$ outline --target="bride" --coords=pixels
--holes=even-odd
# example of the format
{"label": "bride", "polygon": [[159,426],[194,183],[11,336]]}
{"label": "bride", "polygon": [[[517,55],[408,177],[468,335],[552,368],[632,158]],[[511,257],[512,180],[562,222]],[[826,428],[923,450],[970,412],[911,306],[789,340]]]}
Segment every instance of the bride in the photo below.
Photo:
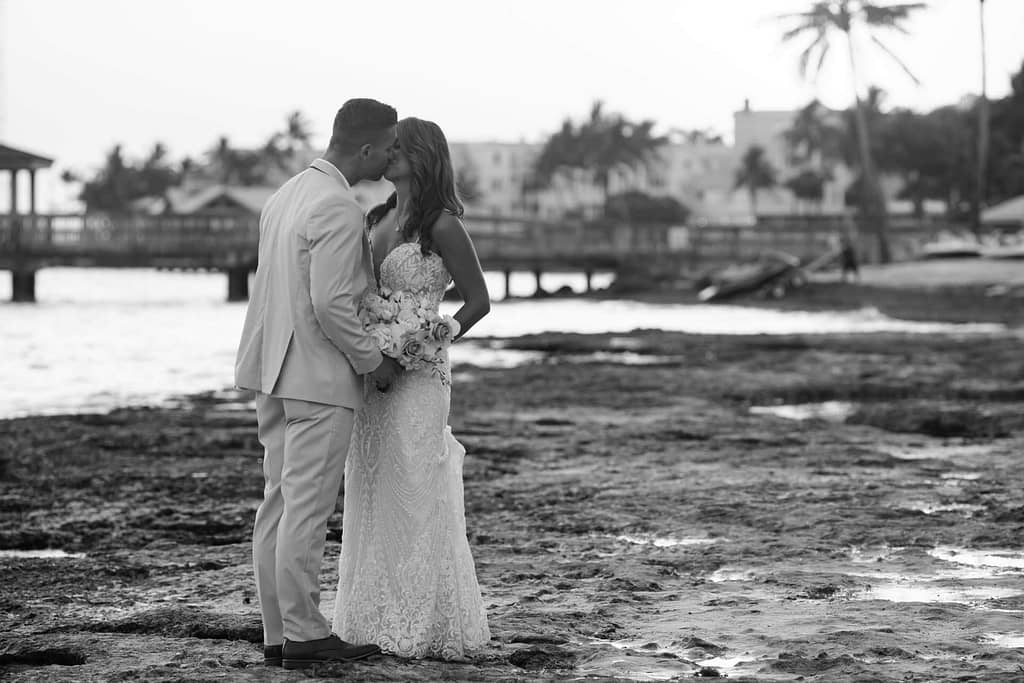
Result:
{"label": "bride", "polygon": [[[390,387],[376,387],[366,380],[364,406],[357,414],[345,471],[342,548],[333,629],[346,642],[376,643],[385,652],[405,657],[459,658],[490,641],[490,633],[466,534],[462,477],[464,450],[449,429],[450,387],[426,370],[401,372]],[[456,340],[489,312],[489,297],[478,257],[461,220],[463,207],[457,196],[447,140],[436,123],[408,117],[398,123],[398,138],[385,175],[397,189],[385,203],[368,212],[375,272],[380,289],[413,291],[426,295],[436,310],[452,280],[465,304],[453,315],[458,324]]]}

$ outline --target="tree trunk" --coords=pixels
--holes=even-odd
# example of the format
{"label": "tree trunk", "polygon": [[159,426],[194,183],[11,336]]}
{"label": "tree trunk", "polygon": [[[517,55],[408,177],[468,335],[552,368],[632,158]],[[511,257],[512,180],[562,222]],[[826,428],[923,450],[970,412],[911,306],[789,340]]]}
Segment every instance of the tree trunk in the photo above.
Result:
{"label": "tree trunk", "polygon": [[888,237],[888,219],[886,205],[872,159],[868,126],[859,94],[859,82],[853,44],[851,35],[847,32],[847,45],[855,98],[855,119],[858,136],[858,146],[865,189],[861,208],[865,221],[876,234],[879,252],[880,263],[889,263],[891,259],[891,252]]}
{"label": "tree trunk", "polygon": [[987,94],[987,78],[986,45],[984,11],[984,0],[979,0],[979,10],[981,49],[981,93],[978,110],[979,122],[975,193],[972,210],[972,226],[975,236],[980,239],[982,230],[981,213],[984,207],[987,189],[986,184],[989,144],[990,115]]}

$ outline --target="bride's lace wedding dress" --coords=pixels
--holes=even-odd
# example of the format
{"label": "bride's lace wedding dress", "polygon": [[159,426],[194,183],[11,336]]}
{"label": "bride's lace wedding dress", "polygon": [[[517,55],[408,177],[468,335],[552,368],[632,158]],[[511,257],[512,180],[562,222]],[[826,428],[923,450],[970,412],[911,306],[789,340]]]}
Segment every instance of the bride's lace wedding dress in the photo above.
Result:
{"label": "bride's lace wedding dress", "polygon": [[[385,652],[407,657],[459,658],[490,641],[490,633],[466,535],[462,475],[464,450],[449,429],[450,389],[428,370],[402,372],[386,393],[379,393],[368,380],[365,406],[356,413],[353,436],[345,467],[343,530],[338,589],[332,628],[344,641],[377,644]],[[439,255],[422,255],[418,243],[402,243],[386,256],[380,267],[381,288],[426,293],[436,310],[451,279]]]}

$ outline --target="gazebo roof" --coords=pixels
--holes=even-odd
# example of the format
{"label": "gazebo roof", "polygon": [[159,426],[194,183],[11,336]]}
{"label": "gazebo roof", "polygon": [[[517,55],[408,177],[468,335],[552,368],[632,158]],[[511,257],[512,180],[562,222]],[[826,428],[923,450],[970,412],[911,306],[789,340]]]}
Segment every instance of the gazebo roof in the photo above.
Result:
{"label": "gazebo roof", "polygon": [[54,160],[22,150],[17,149],[0,143],[0,170],[36,170],[50,167]]}

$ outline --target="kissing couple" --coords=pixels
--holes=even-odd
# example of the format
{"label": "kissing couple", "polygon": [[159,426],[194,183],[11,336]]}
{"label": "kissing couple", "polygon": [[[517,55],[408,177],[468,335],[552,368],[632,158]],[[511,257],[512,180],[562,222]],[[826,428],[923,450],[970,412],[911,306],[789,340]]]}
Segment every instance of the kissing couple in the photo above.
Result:
{"label": "kissing couple", "polygon": [[[453,282],[464,303],[448,320],[447,337],[456,341],[490,311],[489,297],[480,263],[465,227],[446,138],[436,123],[411,117],[398,120],[395,108],[372,99],[351,99],[337,112],[326,152],[272,195],[261,212],[257,269],[236,359],[235,385],[255,391],[259,441],[263,447],[264,499],[256,514],[252,542],[255,583],[264,629],[264,663],[289,669],[307,668],[321,662],[358,660],[383,652],[399,656],[458,659],[489,642],[490,632],[466,534],[462,474],[465,451],[448,428],[451,385],[447,346],[438,345],[431,365],[403,363],[365,324],[367,295],[414,297],[418,314],[436,322],[443,294]],[[344,502],[339,578],[332,622],[320,611],[320,575],[328,523],[344,479]],[[394,194],[364,215],[351,186],[384,177],[394,185]]]}

